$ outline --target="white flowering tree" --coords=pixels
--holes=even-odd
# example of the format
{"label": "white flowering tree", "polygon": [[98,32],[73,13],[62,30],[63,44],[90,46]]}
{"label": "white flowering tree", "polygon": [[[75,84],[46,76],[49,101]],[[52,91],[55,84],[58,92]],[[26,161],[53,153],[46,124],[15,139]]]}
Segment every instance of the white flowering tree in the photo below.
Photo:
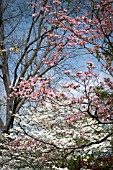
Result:
{"label": "white flowering tree", "polygon": [[[70,169],[75,168],[79,168],[85,166],[83,160],[87,158],[85,157],[91,155],[97,156],[101,153],[111,152],[111,137],[113,133],[112,130],[112,88],[110,80],[106,79],[105,78],[104,82],[99,82],[97,78],[98,76],[94,71],[94,66],[91,62],[87,62],[87,70],[83,73],[78,72],[72,73],[69,70],[64,73],[73,78],[73,82],[62,86],[64,92],[54,92],[54,88],[47,89],[47,82],[49,85],[50,81],[47,80],[41,84],[39,89],[39,81],[36,86],[38,87],[37,91],[33,94],[29,93],[27,97],[29,97],[36,100],[36,95],[37,97],[38,107],[24,108],[19,115],[15,113],[15,124],[14,128],[10,130],[10,135],[3,136],[10,140],[0,146],[3,148],[2,155],[1,164],[6,164],[10,168],[30,167],[36,169],[36,168],[43,169],[65,168],[66,167]],[[12,89],[12,93],[11,97],[20,95],[21,98],[26,97],[26,94],[24,97],[24,86],[26,86],[26,82],[20,83],[20,91],[17,95],[16,89]],[[67,89],[72,89],[79,92],[78,98],[74,92],[72,97],[69,91],[68,95],[65,91]],[[42,99],[38,100],[38,95],[42,95]],[[78,164],[74,163],[79,160]],[[43,87],[43,93],[41,90]],[[32,82],[31,85],[32,88]]]}

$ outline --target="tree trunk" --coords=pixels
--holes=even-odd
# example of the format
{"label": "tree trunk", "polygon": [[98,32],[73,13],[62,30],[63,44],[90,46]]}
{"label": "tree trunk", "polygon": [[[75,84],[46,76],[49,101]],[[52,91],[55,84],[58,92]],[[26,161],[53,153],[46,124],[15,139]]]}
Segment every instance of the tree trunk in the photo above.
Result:
{"label": "tree trunk", "polygon": [[[4,29],[3,14],[4,7],[3,6],[3,0],[1,0],[0,3],[0,51],[1,59],[0,57],[2,77],[3,80],[6,93],[6,96],[8,96],[10,92],[10,91],[9,87],[11,83],[10,80],[10,75],[8,65],[8,59],[7,52],[5,47],[4,38]],[[12,106],[13,102],[12,104],[13,101],[11,100],[7,100],[6,113],[6,127],[4,124],[1,118],[0,119],[0,127],[2,132],[4,132],[8,133],[8,129],[10,128],[8,128],[9,124],[8,122],[10,122],[12,115],[11,110],[12,112]]]}

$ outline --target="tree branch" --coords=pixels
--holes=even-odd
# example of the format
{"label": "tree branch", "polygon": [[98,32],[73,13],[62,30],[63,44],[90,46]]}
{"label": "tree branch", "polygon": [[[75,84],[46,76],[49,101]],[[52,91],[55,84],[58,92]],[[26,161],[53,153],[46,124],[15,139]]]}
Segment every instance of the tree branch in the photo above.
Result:
{"label": "tree branch", "polygon": [[2,119],[0,117],[0,128],[2,132],[4,129],[4,124]]}
{"label": "tree branch", "polygon": [[[70,154],[74,152],[75,150],[80,149],[81,149],[92,146],[93,145],[99,144],[105,141],[106,140],[108,140],[106,139],[113,135],[113,132],[112,132],[108,134],[104,137],[99,140],[94,141],[96,142],[91,142],[87,144],[84,144],[74,148],[63,157],[65,158]],[[66,147],[66,149],[67,149],[67,148]],[[71,149],[71,148],[70,147],[70,149]]]}

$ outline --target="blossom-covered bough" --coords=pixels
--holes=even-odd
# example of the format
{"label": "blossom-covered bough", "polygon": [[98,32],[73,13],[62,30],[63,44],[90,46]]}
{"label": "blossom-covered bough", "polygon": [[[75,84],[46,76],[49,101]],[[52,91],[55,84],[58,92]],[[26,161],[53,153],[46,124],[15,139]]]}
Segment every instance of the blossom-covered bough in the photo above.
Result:
{"label": "blossom-covered bough", "polygon": [[[78,70],[65,70],[64,74],[64,78],[68,77],[70,81],[65,84],[62,80],[60,83],[60,91],[52,82],[52,78],[30,77],[26,80],[24,78],[20,78],[20,82],[15,86],[11,85],[9,88],[11,93],[6,99],[10,100],[13,98],[21,100],[26,100],[27,102],[20,111],[11,116],[15,118],[13,128],[9,130],[9,134],[4,134],[1,140],[6,142],[0,144],[2,149],[0,163],[3,169],[7,168],[11,169],[12,168],[16,169],[20,168],[43,169],[54,169],[67,168],[71,170],[75,167],[79,169],[83,167],[87,169],[87,162],[83,161],[89,156],[93,155],[94,157],[103,152],[108,154],[112,152],[113,148],[113,91],[112,73],[113,47],[112,40],[113,32],[112,34],[113,25],[112,18],[113,12],[111,0],[103,1],[89,1],[84,4],[86,8],[89,12],[80,13],[80,16],[67,15],[68,13],[68,7],[62,10],[62,1],[54,0],[51,7],[51,1],[41,1],[40,6],[41,6],[40,10],[43,14],[43,17],[48,16],[47,21],[51,25],[61,31],[65,31],[65,34],[61,35],[56,30],[52,32],[48,32],[46,42],[50,44],[60,43],[56,46],[54,46],[56,52],[52,54],[50,60],[43,58],[43,62],[49,66],[53,66],[57,64],[59,60],[71,53],[75,47],[82,47],[97,59],[100,64],[102,73],[106,76],[102,79],[96,71],[96,67],[90,60],[86,64],[86,70],[81,72]],[[38,8],[35,2],[29,3],[37,10]],[[34,18],[39,16],[38,12],[32,14]],[[63,50],[65,45],[68,49],[67,51]],[[94,163],[89,168],[94,169]],[[29,106],[29,102],[34,104],[30,105]],[[77,8],[81,11],[83,9]]]}

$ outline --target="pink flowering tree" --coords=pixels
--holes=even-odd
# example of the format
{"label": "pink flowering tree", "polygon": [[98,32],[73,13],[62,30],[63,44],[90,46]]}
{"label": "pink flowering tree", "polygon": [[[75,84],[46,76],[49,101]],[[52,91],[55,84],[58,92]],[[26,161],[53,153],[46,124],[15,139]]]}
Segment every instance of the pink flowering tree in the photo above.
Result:
{"label": "pink flowering tree", "polygon": [[[8,128],[9,135],[4,134],[2,140],[7,139],[5,143],[0,146],[2,148],[1,157],[1,164],[3,168],[18,168],[23,167],[46,169],[53,169],[66,168],[70,169],[75,168],[79,168],[86,166],[84,160],[87,156],[97,152],[97,147],[99,152],[111,152],[113,146],[112,142],[113,128],[113,112],[112,108],[113,98],[112,89],[113,91],[112,72],[113,71],[112,64],[113,55],[112,36],[113,36],[112,31],[113,27],[112,18],[113,13],[111,1],[91,1],[82,4],[84,8],[78,6],[77,10],[81,13],[75,15],[68,10],[74,1],[62,2],[63,1],[54,0],[53,3],[50,1],[41,1],[39,6],[35,2],[29,3],[36,10],[32,15],[34,21],[38,20],[40,16],[47,26],[41,35],[45,38],[43,43],[46,54],[43,56],[41,61],[44,69],[46,67],[46,71],[42,69],[42,74],[40,73],[37,77],[34,73],[24,78],[25,73],[21,75],[17,81],[8,87],[10,92],[7,96],[7,101],[17,101],[15,113],[10,110],[11,118]],[[81,72],[78,70],[65,70],[63,79],[56,85],[54,85],[53,80],[50,76],[46,78],[42,76],[50,69],[57,66],[56,65],[67,57],[71,57],[74,52],[77,48],[87,53],[86,58],[90,54],[96,58],[101,67],[101,72],[106,76],[102,79],[99,75],[100,72],[96,73],[98,68],[89,61],[86,64],[86,69]],[[75,160],[80,161],[76,166]],[[66,76],[69,81],[65,83]],[[10,128],[11,123],[13,123],[12,129]],[[28,102],[33,103],[31,106]],[[50,30],[47,29],[51,26]],[[19,103],[20,100],[23,103]],[[48,49],[50,50],[48,54]]]}
{"label": "pink flowering tree", "polygon": [[[62,3],[55,1],[48,0],[44,0],[38,1],[40,0],[32,1],[30,2],[26,0],[22,2],[15,1],[15,3],[10,2],[1,0],[0,5],[0,9],[2,9],[0,13],[0,74],[0,81],[3,87],[3,96],[10,96],[11,91],[10,87],[17,88],[21,83],[21,77],[26,81],[30,79],[30,77],[39,78],[44,77],[48,78],[50,74],[57,74],[63,66],[63,61],[70,57],[69,55],[70,51],[67,50],[68,44],[69,41],[67,37],[68,31],[62,30],[58,22],[58,18],[57,14],[61,11],[65,11],[68,16],[74,14],[78,10],[74,11],[78,4],[76,1],[74,6],[68,2],[62,2]],[[21,99],[19,98],[13,98],[8,101],[6,97],[3,101],[2,100],[0,105],[4,116],[0,118],[0,128],[3,133],[8,133],[9,129],[13,127],[14,116],[22,107],[26,102],[26,98]],[[31,91],[34,91],[33,87]],[[68,12],[65,10],[68,9]]]}

